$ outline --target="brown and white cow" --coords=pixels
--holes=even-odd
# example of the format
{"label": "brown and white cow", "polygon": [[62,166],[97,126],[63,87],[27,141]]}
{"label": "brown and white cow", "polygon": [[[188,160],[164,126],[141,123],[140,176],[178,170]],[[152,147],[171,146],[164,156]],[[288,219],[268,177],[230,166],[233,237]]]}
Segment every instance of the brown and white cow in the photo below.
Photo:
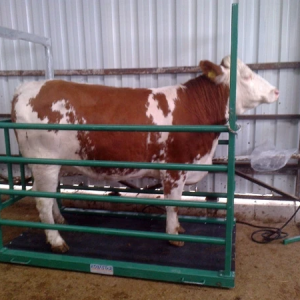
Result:
{"label": "brown and white cow", "polygon": [[[12,104],[12,122],[25,123],[91,124],[133,124],[156,125],[223,125],[227,122],[228,109],[230,66],[230,57],[226,56],[220,66],[208,61],[201,61],[200,66],[204,74],[180,85],[149,89],[143,88],[122,88],[76,83],[59,80],[28,82],[17,88]],[[16,130],[20,151],[24,157],[61,159],[126,161],[191,163],[196,164],[211,164],[218,141],[219,133],[210,133],[104,132]],[[180,199],[184,185],[198,183],[208,172],[124,169],[81,167],[73,167],[76,171],[96,179],[121,180],[144,177],[158,178],[162,181],[165,199]],[[242,62],[238,60],[237,73],[237,88],[236,113],[240,114],[263,103],[272,103],[278,99],[279,91],[262,78],[253,72]],[[51,192],[55,192],[63,167],[56,165],[30,165],[34,178],[34,190]],[[48,198],[36,198],[37,207],[41,221],[45,223],[64,223],[64,219],[60,213],[56,201]],[[57,230],[46,230],[47,239],[53,251],[64,252],[69,249]],[[166,233],[177,234],[182,230],[178,221],[176,207],[167,207]],[[181,246],[183,242],[173,241],[174,245]]]}

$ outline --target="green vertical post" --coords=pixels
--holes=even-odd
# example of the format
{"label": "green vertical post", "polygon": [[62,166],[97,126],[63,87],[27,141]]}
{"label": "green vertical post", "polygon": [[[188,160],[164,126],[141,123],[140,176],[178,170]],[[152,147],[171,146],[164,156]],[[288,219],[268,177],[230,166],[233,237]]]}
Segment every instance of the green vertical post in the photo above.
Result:
{"label": "green vertical post", "polygon": [[[20,163],[20,170],[21,182],[22,190],[26,190],[25,174],[25,168],[24,163]],[[21,153],[18,154],[21,156]]]}
{"label": "green vertical post", "polygon": [[[9,134],[9,130],[8,128],[4,128],[5,145],[6,149],[6,156],[11,156],[10,138]],[[8,174],[9,186],[10,189],[13,189],[13,176],[12,167],[12,163],[7,163]]]}
{"label": "green vertical post", "polygon": [[[227,205],[226,234],[225,253],[225,265],[224,276],[231,276],[232,264],[232,247],[233,237],[234,215],[234,201],[235,179],[235,133],[230,131],[229,134],[228,159],[227,194],[228,192]],[[237,56],[238,34],[238,4],[233,4],[232,7],[231,34],[231,53],[230,76],[230,93],[229,116],[229,124],[230,128],[234,131],[236,130],[236,95],[237,63]]]}
{"label": "green vertical post", "polygon": [[[6,152],[6,156],[11,156],[10,138],[9,133],[9,129],[7,128],[4,129],[4,133]],[[12,163],[7,163],[8,177],[9,185],[9,189],[13,189],[13,176],[12,167]],[[3,248],[3,241],[2,234],[3,236],[2,230],[2,226],[0,226],[0,248]],[[1,201],[0,205],[0,209],[2,209],[2,203],[1,194],[0,196],[0,201]],[[1,219],[1,215],[0,217]]]}
{"label": "green vertical post", "polygon": [[[3,242],[3,234],[2,227],[0,224],[0,252],[3,247],[4,247]],[[1,209],[1,205],[0,203],[0,207]],[[0,217],[1,220],[1,215]],[[0,213],[1,214],[1,210]]]}
{"label": "green vertical post", "polygon": [[[3,234],[2,230],[2,226],[0,224],[0,252],[3,247],[3,237],[2,239]],[[2,195],[0,191],[0,221],[1,219],[2,203],[2,199],[1,197]]]}

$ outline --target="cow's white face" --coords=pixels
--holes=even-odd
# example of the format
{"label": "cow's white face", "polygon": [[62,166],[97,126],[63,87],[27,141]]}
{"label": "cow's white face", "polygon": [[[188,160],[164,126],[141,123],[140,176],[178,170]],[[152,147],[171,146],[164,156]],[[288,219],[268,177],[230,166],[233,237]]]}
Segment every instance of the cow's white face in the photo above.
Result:
{"label": "cow's white face", "polygon": [[[247,110],[252,109],[263,103],[270,103],[274,102],[278,99],[279,95],[279,91],[273,86],[268,82],[260,76],[255,73],[246,65],[242,61],[238,59],[237,66],[237,82],[236,105],[236,114],[243,114]],[[216,65],[215,64],[209,72],[209,68],[213,66],[208,67],[210,62],[205,61],[204,65],[200,63],[200,65],[205,75],[218,84],[225,84],[229,86],[230,82],[230,56],[226,56],[222,61],[220,66]]]}

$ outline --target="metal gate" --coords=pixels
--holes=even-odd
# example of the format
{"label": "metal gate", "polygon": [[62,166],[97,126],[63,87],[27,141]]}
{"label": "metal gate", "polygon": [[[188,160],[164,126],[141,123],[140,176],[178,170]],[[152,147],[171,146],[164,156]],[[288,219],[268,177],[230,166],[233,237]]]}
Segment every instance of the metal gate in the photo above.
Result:
{"label": "metal gate", "polygon": [[[207,236],[187,234],[173,235],[160,232],[126,229],[71,225],[46,224],[35,222],[12,220],[0,218],[0,261],[45,267],[122,276],[214,286],[233,287],[235,274],[233,265],[235,228],[233,203],[234,199],[235,147],[235,136],[236,124],[235,105],[237,50],[237,34],[238,4],[233,4],[232,8],[230,93],[229,126],[166,126],[76,125],[46,124],[17,124],[7,120],[0,122],[0,129],[4,131],[6,152],[6,156],[0,158],[0,162],[7,164],[9,181],[9,189],[1,189],[0,194],[11,196],[8,200],[0,204],[1,211],[26,196],[93,201],[106,201],[118,203],[128,203],[169,206],[221,209],[226,211],[226,218],[193,217],[181,216],[179,221],[190,223],[196,226],[203,224],[210,226],[216,224],[224,227],[224,236]],[[11,155],[9,129],[46,130],[123,131],[146,132],[228,132],[228,140],[221,140],[218,144],[228,145],[228,165],[201,165],[170,163],[152,163],[109,161],[88,161],[45,159],[15,157]],[[50,164],[84,166],[125,168],[183,170],[194,171],[227,172],[227,193],[206,193],[196,192],[183,194],[199,196],[224,197],[228,199],[226,203],[195,201],[163,200],[144,198],[83,194],[71,194],[60,193],[59,188],[56,193],[30,191],[26,189],[24,164]],[[88,257],[69,255],[61,255],[15,249],[3,244],[1,225],[31,228],[51,229],[89,233],[104,236],[112,236],[159,240],[169,240],[190,242],[198,246],[205,244],[221,246],[224,250],[223,265],[217,270],[202,269],[162,264],[158,264],[154,261],[150,263],[143,263],[125,260],[104,259],[100,257]],[[143,213],[121,213],[102,211],[95,212],[78,210],[61,207],[62,213],[70,213],[97,214],[101,216],[106,216],[130,219],[163,220],[165,216]],[[21,189],[17,189],[13,182],[12,164],[19,164],[21,172]],[[139,193],[157,193],[157,191],[138,190]],[[207,253],[206,259],[214,253]],[[60,190],[65,186],[59,185]],[[90,187],[83,187],[85,191]],[[129,189],[130,192],[137,192]]]}

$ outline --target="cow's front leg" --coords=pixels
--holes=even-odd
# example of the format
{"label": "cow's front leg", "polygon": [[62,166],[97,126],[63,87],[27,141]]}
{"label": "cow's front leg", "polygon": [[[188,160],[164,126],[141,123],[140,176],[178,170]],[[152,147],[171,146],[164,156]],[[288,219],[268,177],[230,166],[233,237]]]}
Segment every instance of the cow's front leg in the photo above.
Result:
{"label": "cow's front leg", "polygon": [[[163,178],[164,198],[172,200],[180,200],[182,195],[183,188],[185,183],[186,176],[184,172],[178,171],[164,171],[163,174]],[[180,224],[178,220],[178,208],[173,206],[166,206],[166,232],[169,234],[176,234],[183,233],[184,231]],[[177,246],[183,246],[185,242],[181,241],[175,241],[169,240],[170,244]]]}
{"label": "cow's front leg", "polygon": [[[34,178],[34,183],[33,190],[38,191],[51,192],[55,192],[58,182],[59,166],[51,166],[35,165],[32,167],[32,171]],[[36,197],[36,206],[38,210],[40,219],[42,223],[52,224],[56,223],[54,221],[53,210],[57,211],[58,207],[54,206],[55,199],[49,198]],[[48,228],[45,232],[47,241],[51,246],[53,252],[63,253],[69,250],[68,246],[62,238],[57,230],[48,230]]]}

